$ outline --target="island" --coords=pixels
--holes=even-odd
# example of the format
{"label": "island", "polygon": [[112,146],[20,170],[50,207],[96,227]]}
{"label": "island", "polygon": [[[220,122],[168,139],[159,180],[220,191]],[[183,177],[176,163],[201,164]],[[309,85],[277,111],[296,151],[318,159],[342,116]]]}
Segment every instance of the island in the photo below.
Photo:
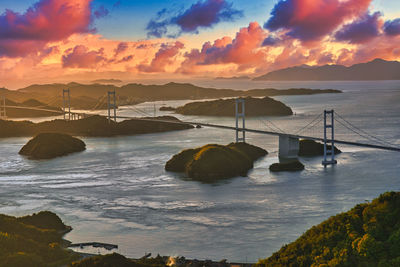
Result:
{"label": "island", "polygon": [[175,111],[176,109],[176,108],[168,106],[163,106],[159,108],[159,111]]}
{"label": "island", "polygon": [[349,211],[336,215],[317,225],[312,227],[295,241],[289,244],[284,246],[270,257],[259,261],[257,267],[274,266],[391,266],[400,266],[400,192],[387,192],[370,202],[357,205]]}
{"label": "island", "polygon": [[269,153],[266,150],[249,144],[240,142],[241,143],[232,143],[228,145],[209,144],[198,148],[185,150],[175,155],[166,163],[165,168],[166,171],[184,173],[191,179],[207,182],[213,182],[222,179],[240,176],[246,176],[248,171],[253,168],[253,162]]}
{"label": "island", "polygon": [[[196,102],[192,102],[185,105],[177,108],[175,112],[179,114],[186,115],[218,116],[228,116],[232,117],[235,116],[235,98],[229,99],[222,99],[210,101]],[[292,109],[281,102],[268,97],[261,98],[245,97],[245,111],[246,117],[259,116],[283,116],[292,115],[293,113]]]}
{"label": "island", "polygon": [[27,121],[14,121],[0,120],[0,138],[8,137],[29,136],[34,136],[40,133],[53,132],[68,134],[74,136],[107,137],[122,135],[131,135],[164,132],[191,129],[195,126],[183,122],[173,116],[147,117],[130,119],[119,122],[108,121],[107,117],[95,115],[78,120],[70,120],[72,121],[58,119],[56,120],[35,123]]}
{"label": "island", "polygon": [[[246,90],[220,89],[202,87],[187,83],[176,83],[172,82],[161,85],[148,85],[133,83],[120,86],[113,84],[103,84],[96,80],[96,83],[88,84],[84,84],[73,82],[64,84],[60,83],[48,84],[35,84],[15,90],[9,90],[5,88],[0,88],[0,95],[6,96],[7,100],[13,101],[15,103],[22,103],[27,100],[34,99],[50,107],[57,107],[58,112],[63,105],[63,100],[62,95],[63,89],[69,89],[70,93],[70,100],[71,108],[82,110],[102,110],[107,109],[107,93],[110,91],[115,91],[117,96],[117,106],[132,105],[152,101],[214,99],[229,97],[248,97],[246,96],[258,97],[288,95],[307,95],[320,94],[341,93],[341,90],[327,89],[321,89],[294,88],[286,89],[258,88]],[[42,116],[48,116],[47,113]],[[52,114],[54,116],[60,114]]]}
{"label": "island", "polygon": [[72,153],[84,151],[86,147],[85,143],[79,139],[66,134],[56,133],[40,133],[32,139],[27,142],[22,148],[19,152],[20,155],[26,156],[30,159],[50,159],[58,157],[67,155]]}
{"label": "island", "polygon": [[287,171],[291,172],[300,171],[304,170],[305,166],[298,160],[297,159],[293,160],[290,160],[272,164],[271,166],[270,164],[269,170],[272,172],[280,172]]}
{"label": "island", "polygon": [[[324,144],[319,142],[313,141],[315,140],[301,139],[299,143],[299,151],[298,156],[308,157],[320,156],[324,155]],[[341,149],[340,151],[335,145],[334,150],[335,155],[341,153]],[[327,145],[327,150],[331,150],[331,145]]]}

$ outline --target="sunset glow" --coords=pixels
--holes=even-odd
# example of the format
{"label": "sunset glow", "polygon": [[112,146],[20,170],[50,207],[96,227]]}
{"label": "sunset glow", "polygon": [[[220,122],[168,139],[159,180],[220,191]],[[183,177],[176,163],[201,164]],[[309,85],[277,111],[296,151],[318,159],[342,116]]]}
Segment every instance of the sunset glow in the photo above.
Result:
{"label": "sunset glow", "polygon": [[[349,65],[379,58],[390,60],[400,60],[400,20],[399,16],[400,5],[397,0],[376,1],[368,0],[320,0],[316,1],[302,0],[256,1],[247,7],[240,1],[216,0],[190,1],[152,1],[135,5],[126,1],[74,0],[26,0],[17,2],[7,1],[0,8],[0,87],[17,88],[33,83],[67,82],[74,81],[88,82],[98,78],[111,78],[133,81],[149,78],[160,79],[190,79],[194,77],[238,76],[243,75],[256,76],[275,69],[304,64],[318,65],[331,64]],[[257,5],[262,8],[254,10]]]}

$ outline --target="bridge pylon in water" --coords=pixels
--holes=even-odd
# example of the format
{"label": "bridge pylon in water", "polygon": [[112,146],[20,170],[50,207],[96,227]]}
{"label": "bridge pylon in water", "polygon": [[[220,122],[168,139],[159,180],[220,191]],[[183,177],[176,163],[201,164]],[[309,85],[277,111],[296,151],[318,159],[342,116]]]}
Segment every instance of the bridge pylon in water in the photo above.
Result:
{"label": "bridge pylon in water", "polygon": [[[241,98],[237,98],[236,100],[235,98],[235,107],[236,127],[236,143],[241,142],[245,142],[245,99]],[[241,127],[239,127],[240,123],[241,121]]]}
{"label": "bridge pylon in water", "polygon": [[[338,163],[335,159],[334,132],[334,110],[324,110],[324,158],[322,162],[322,163],[325,167],[329,165],[334,165]],[[330,131],[330,138],[328,138],[328,134]],[[330,144],[330,149],[328,149],[328,144]],[[330,123],[328,117],[328,116],[330,116]]]}
{"label": "bridge pylon in water", "polygon": [[[117,107],[116,102],[116,94],[115,90],[113,91],[108,91],[108,122],[110,123],[112,119],[115,123],[116,121],[116,111]],[[113,115],[111,118],[111,108],[113,111]]]}
{"label": "bridge pylon in water", "polygon": [[[70,90],[68,89],[63,89],[63,112],[64,120],[70,120],[71,120],[71,113],[70,96]],[[68,119],[67,118],[66,112],[67,114],[68,112]]]}

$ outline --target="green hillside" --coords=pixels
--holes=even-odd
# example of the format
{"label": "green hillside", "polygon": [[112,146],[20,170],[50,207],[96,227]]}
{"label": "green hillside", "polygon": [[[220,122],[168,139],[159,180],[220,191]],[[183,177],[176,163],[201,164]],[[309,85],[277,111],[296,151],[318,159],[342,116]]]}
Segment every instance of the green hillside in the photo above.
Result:
{"label": "green hillside", "polygon": [[256,266],[350,266],[400,266],[400,192],[388,192],[375,199],[370,203],[361,204],[357,205],[349,211],[332,217],[318,225],[314,226],[310,229],[294,242],[284,246],[270,257],[259,261]]}

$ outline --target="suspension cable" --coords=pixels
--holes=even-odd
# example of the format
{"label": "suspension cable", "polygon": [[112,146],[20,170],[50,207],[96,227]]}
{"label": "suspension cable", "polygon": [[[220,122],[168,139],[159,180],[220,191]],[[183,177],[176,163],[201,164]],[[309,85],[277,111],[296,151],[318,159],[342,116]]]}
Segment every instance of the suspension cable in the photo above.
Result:
{"label": "suspension cable", "polygon": [[[371,137],[366,139],[369,139],[370,141],[379,142],[388,145],[392,146],[396,146],[396,145],[391,143],[376,136],[374,136],[370,134],[364,130],[358,127],[351,123],[339,114],[335,112],[336,115],[345,122],[352,127],[358,131],[369,137]],[[372,137],[372,139],[376,139],[375,140],[371,140]],[[336,121],[338,121],[337,118]],[[358,134],[360,135],[359,132]]]}
{"label": "suspension cable", "polygon": [[[295,135],[299,134],[305,130],[309,127],[311,130],[311,128],[316,126],[316,124],[320,123],[319,122],[318,120],[321,116],[322,117],[322,113],[319,114],[309,123],[294,133]],[[320,119],[322,120],[322,118]],[[314,125],[312,125],[313,123]],[[315,123],[316,122],[318,123]]]}

